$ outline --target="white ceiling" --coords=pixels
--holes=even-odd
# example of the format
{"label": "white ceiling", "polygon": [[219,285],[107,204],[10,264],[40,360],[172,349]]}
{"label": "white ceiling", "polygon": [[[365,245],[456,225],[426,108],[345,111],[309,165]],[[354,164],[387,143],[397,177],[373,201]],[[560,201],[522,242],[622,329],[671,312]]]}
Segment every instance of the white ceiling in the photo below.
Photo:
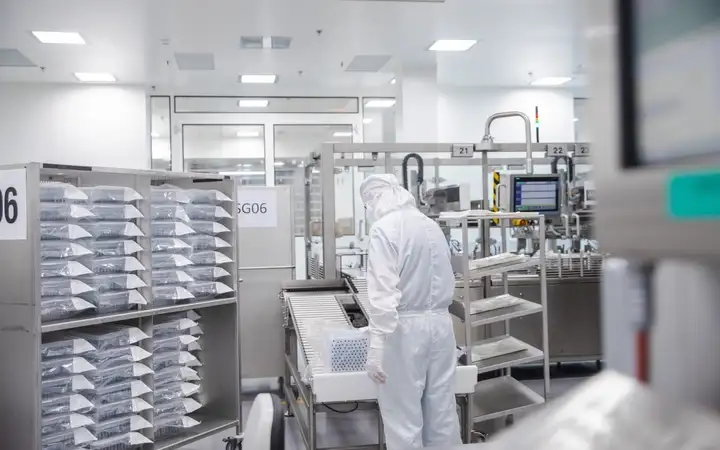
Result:
{"label": "white ceiling", "polygon": [[[468,86],[526,86],[530,70],[537,76],[566,76],[577,72],[584,60],[577,17],[582,0],[447,0],[443,3],[323,0],[0,0],[0,48],[17,48],[45,71],[35,68],[0,68],[0,81],[39,82],[75,82],[72,72],[112,72],[121,83],[200,91],[216,90],[238,94],[249,88],[238,86],[237,75],[243,73],[275,73],[280,76],[278,86],[252,86],[261,96],[286,88],[328,88],[387,87],[390,79],[414,68],[436,68],[440,84]],[[242,50],[239,40],[242,36],[269,35],[293,37],[289,50]],[[87,46],[41,45],[29,32],[34,31],[78,31],[87,40]],[[178,71],[174,52],[214,53],[214,71]],[[343,69],[356,55],[388,55],[393,57],[379,73],[348,73]],[[438,54],[425,49],[438,38],[477,39],[479,43],[467,52]]]}

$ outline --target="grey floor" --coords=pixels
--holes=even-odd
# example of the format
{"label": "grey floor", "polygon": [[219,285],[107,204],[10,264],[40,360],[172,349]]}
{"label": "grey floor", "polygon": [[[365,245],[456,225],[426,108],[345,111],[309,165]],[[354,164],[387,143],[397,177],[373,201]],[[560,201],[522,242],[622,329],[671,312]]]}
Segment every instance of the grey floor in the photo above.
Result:
{"label": "grey floor", "polygon": [[[377,420],[375,411],[359,411],[344,415],[319,413],[317,417],[317,433],[319,447],[330,447],[353,446],[371,444],[377,442]],[[550,400],[558,397],[577,386],[587,379],[583,377],[575,378],[560,378],[552,380],[551,387]],[[295,419],[286,419],[286,450],[302,450],[304,446],[296,424]],[[222,439],[226,434],[220,434],[183,448],[182,450],[224,450]],[[542,393],[542,380],[531,380],[523,382],[529,387],[537,392]],[[243,406],[244,412],[243,417],[247,417],[250,406],[250,402]]]}

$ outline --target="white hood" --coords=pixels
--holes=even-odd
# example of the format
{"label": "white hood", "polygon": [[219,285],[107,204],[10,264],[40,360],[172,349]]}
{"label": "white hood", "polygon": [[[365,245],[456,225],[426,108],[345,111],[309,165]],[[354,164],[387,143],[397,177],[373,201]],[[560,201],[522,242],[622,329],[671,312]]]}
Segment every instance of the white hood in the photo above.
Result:
{"label": "white hood", "polygon": [[378,220],[389,213],[396,210],[406,208],[416,208],[416,203],[414,197],[405,189],[400,185],[396,177],[390,174],[369,175],[360,186],[360,195],[372,221]]}

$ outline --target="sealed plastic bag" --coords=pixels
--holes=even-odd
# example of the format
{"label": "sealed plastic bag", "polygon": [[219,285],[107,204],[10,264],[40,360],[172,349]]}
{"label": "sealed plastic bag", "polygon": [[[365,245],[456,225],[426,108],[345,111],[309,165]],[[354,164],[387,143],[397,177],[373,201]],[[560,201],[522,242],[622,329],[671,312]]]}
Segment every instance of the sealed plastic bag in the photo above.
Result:
{"label": "sealed plastic bag", "polygon": [[141,195],[132,188],[120,186],[94,186],[92,187],[82,187],[81,190],[88,196],[87,203],[128,203],[144,199]]}
{"label": "sealed plastic bag", "polygon": [[135,274],[121,273],[115,274],[106,274],[90,275],[81,277],[82,281],[99,293],[114,291],[136,289],[142,288],[147,286],[145,282]]}
{"label": "sealed plastic bag", "polygon": [[168,318],[158,318],[157,322],[153,324],[153,338],[157,338],[168,337],[183,334],[187,331],[198,325],[196,321],[183,317],[172,317]]}
{"label": "sealed plastic bag", "polygon": [[83,223],[83,227],[96,239],[104,239],[142,237],[144,234],[137,225],[131,222],[115,221],[100,221],[98,222],[89,222]]}
{"label": "sealed plastic bag", "polygon": [[41,344],[41,359],[80,355],[97,350],[87,340],[83,339],[68,337],[62,337],[62,338],[46,341]]}
{"label": "sealed plastic bag", "polygon": [[144,360],[153,355],[139,346],[129,346],[105,350],[98,352],[90,352],[84,357],[99,370],[110,368]]}
{"label": "sealed plastic bag", "polygon": [[183,432],[200,424],[201,422],[194,419],[188,416],[181,416],[177,417],[173,417],[163,418],[155,422],[154,429],[156,440],[159,436],[161,438],[174,436]]}
{"label": "sealed plastic bag", "polygon": [[72,375],[63,377],[47,379],[42,381],[41,388],[42,397],[51,397],[75,393],[83,393],[94,390],[94,386],[84,375]]}
{"label": "sealed plastic bag", "polygon": [[191,246],[183,241],[177,238],[167,237],[156,237],[152,239],[151,248],[151,252],[164,252],[175,253],[190,250]]}
{"label": "sealed plastic bag", "polygon": [[43,436],[87,426],[94,424],[93,420],[86,416],[75,413],[68,413],[70,414],[56,415],[43,417],[41,423],[41,433]]}
{"label": "sealed plastic bag", "polygon": [[175,237],[189,235],[195,233],[195,230],[183,222],[161,221],[153,221],[151,225],[153,237]]}
{"label": "sealed plastic bag", "polygon": [[97,240],[93,239],[86,243],[86,241],[81,241],[81,243],[89,248],[96,257],[106,257],[129,256],[138,253],[144,249],[135,241],[128,239],[119,239]]}
{"label": "sealed plastic bag", "polygon": [[191,260],[186,257],[182,255],[170,253],[152,253],[152,263],[153,269],[167,269],[183,267],[188,266],[194,264]]}
{"label": "sealed plastic bag", "polygon": [[93,204],[88,207],[89,211],[94,215],[86,220],[111,220],[118,221],[138,219],[145,217],[135,206],[128,204]]}
{"label": "sealed plastic bag", "polygon": [[119,402],[125,400],[129,400],[133,398],[139,397],[152,391],[146,384],[139,380],[131,380],[112,384],[102,388],[98,389],[87,395],[90,398],[94,401],[95,405],[102,405]]}
{"label": "sealed plastic bag", "polygon": [[186,205],[184,208],[187,214],[191,220],[218,220],[232,217],[225,209],[219,206],[211,205],[197,205]]}
{"label": "sealed plastic bag", "polygon": [[186,204],[190,203],[190,197],[187,191],[170,185],[157,186],[152,188],[152,204]]}
{"label": "sealed plastic bag", "polygon": [[231,247],[231,244],[224,240],[218,237],[210,235],[199,234],[195,235],[185,236],[182,239],[195,250],[213,250]]}
{"label": "sealed plastic bag", "polygon": [[231,275],[228,271],[220,267],[210,266],[192,266],[184,269],[187,273],[193,279],[197,281],[212,281]]}
{"label": "sealed plastic bag", "polygon": [[153,340],[153,352],[156,354],[167,352],[179,352],[186,349],[191,343],[196,342],[199,338],[195,336],[187,335],[179,335]]}
{"label": "sealed plastic bag", "polygon": [[367,329],[341,329],[327,328],[322,331],[325,341],[323,356],[325,370],[332,372],[349,372],[364,371],[367,359],[368,343],[368,334]]}
{"label": "sealed plastic bag", "polygon": [[47,297],[41,299],[41,318],[42,322],[49,321],[67,319],[87,311],[94,310],[95,306],[88,302],[78,297]]}
{"label": "sealed plastic bag", "polygon": [[187,268],[182,270],[169,269],[159,270],[153,270],[152,275],[152,284],[156,287],[173,284],[192,282],[193,278],[186,272]]}
{"label": "sealed plastic bag", "polygon": [[41,278],[62,277],[75,277],[89,274],[93,272],[89,268],[77,261],[63,260],[47,260],[41,262]]}
{"label": "sealed plastic bag", "polygon": [[92,236],[88,230],[78,225],[65,222],[41,222],[40,227],[41,240],[75,240],[84,238],[88,238]]}
{"label": "sealed plastic bag", "polygon": [[232,288],[221,282],[209,281],[194,281],[194,282],[186,284],[185,287],[197,300],[211,299],[221,296],[226,296],[234,292]]}
{"label": "sealed plastic bag", "polygon": [[82,448],[90,450],[126,450],[135,449],[143,445],[152,443],[153,442],[138,432],[131,432],[124,434],[118,435],[88,443]]}
{"label": "sealed plastic bag", "polygon": [[222,253],[215,251],[197,251],[189,254],[188,257],[192,262],[193,264],[200,265],[218,265],[222,264],[231,263],[232,259]]}
{"label": "sealed plastic bag", "polygon": [[55,241],[41,241],[41,247],[40,254],[42,260],[51,259],[64,259],[92,255],[92,251],[84,245],[68,241],[63,241],[59,240]]}
{"label": "sealed plastic bag", "polygon": [[187,397],[197,394],[200,390],[200,386],[192,383],[183,382],[181,383],[176,383],[168,384],[160,388],[155,390],[154,398],[154,402],[158,404],[164,402],[168,402]]}
{"label": "sealed plastic bag", "polygon": [[165,221],[175,221],[177,220],[189,223],[190,219],[183,206],[172,204],[152,204],[152,220]]}
{"label": "sealed plastic bag", "polygon": [[46,379],[56,377],[71,375],[80,374],[96,370],[96,367],[83,357],[75,356],[70,357],[54,358],[43,360],[41,363],[41,378]]}
{"label": "sealed plastic bag", "polygon": [[73,449],[84,444],[97,440],[85,427],[78,428],[43,436],[41,442],[41,450],[64,450]]}
{"label": "sealed plastic bag", "polygon": [[219,204],[225,202],[233,202],[232,198],[217,190],[211,189],[207,190],[199,189],[191,189],[186,191],[190,199],[190,203],[195,204],[205,204],[214,205]]}
{"label": "sealed plastic bag", "polygon": [[188,382],[193,381],[202,381],[197,371],[189,367],[183,366],[171,366],[156,372],[154,379],[155,388],[158,389],[159,387],[174,383]]}
{"label": "sealed plastic bag", "polygon": [[197,401],[191,398],[182,398],[175,401],[158,404],[155,405],[155,418],[157,419],[181,416],[192,413],[200,409],[203,405]]}
{"label": "sealed plastic bag", "polygon": [[135,378],[154,373],[151,369],[144,364],[140,363],[133,363],[91,372],[89,372],[86,376],[98,389],[106,387],[112,384],[130,380]]}
{"label": "sealed plastic bag", "polygon": [[84,206],[68,203],[56,203],[40,202],[40,221],[63,221],[79,219],[87,219],[91,218],[95,215]]}
{"label": "sealed plastic bag", "polygon": [[138,259],[132,256],[122,256],[118,257],[102,257],[94,258],[89,261],[88,266],[95,274],[104,274],[143,271],[146,269],[145,268]]}
{"label": "sealed plastic bag", "polygon": [[152,424],[142,417],[138,415],[129,415],[131,416],[121,417],[105,420],[87,428],[99,439],[106,439],[114,436],[142,430],[147,428],[151,428]]}
{"label": "sealed plastic bag", "polygon": [[149,338],[148,335],[138,328],[124,325],[112,324],[105,324],[96,326],[83,328],[72,332],[73,336],[87,340],[92,345],[99,351],[103,351],[112,348],[122,347],[134,344]]}
{"label": "sealed plastic bag", "polygon": [[147,305],[147,300],[136,290],[129,290],[125,291],[113,291],[102,293],[93,292],[85,298],[95,305],[97,314],[106,314],[129,310],[140,305]]}
{"label": "sealed plastic bag", "polygon": [[230,231],[227,227],[222,224],[218,222],[210,221],[191,221],[189,225],[196,232],[194,233],[209,235],[216,235],[222,233],[228,232]]}
{"label": "sealed plastic bag", "polygon": [[75,296],[93,291],[93,288],[81,281],[68,278],[43,278],[41,282],[41,297],[52,297]]}
{"label": "sealed plastic bag", "polygon": [[75,201],[80,201],[87,200],[87,195],[80,189],[68,183],[54,182],[40,182],[39,197],[41,202],[52,202]]}
{"label": "sealed plastic bag", "polygon": [[44,398],[41,399],[41,412],[42,416],[57,414],[77,413],[84,414],[88,413],[94,409],[94,405],[84,396],[80,394],[69,394],[60,396]]}
{"label": "sealed plastic bag", "polygon": [[185,351],[177,351],[175,352],[168,352],[155,355],[152,362],[154,371],[159,371],[169,367],[176,366],[197,367],[202,366],[201,362],[192,353]]}
{"label": "sealed plastic bag", "polygon": [[194,300],[196,298],[189,291],[182,287],[169,285],[157,286],[152,287],[154,303],[155,306],[164,306],[184,301]]}
{"label": "sealed plastic bag", "polygon": [[130,399],[97,406],[96,411],[91,415],[97,424],[107,420],[131,414],[136,414],[153,408],[152,406],[144,400],[140,398],[132,398]]}

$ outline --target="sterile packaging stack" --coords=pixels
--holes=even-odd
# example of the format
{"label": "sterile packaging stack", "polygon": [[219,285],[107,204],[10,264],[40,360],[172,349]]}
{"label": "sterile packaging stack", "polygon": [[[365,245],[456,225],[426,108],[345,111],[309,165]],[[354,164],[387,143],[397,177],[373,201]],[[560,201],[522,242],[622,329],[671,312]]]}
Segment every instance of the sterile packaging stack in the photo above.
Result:
{"label": "sterile packaging stack", "polygon": [[202,365],[199,355],[201,348],[198,342],[202,332],[197,321],[202,317],[193,310],[181,313],[166,315],[153,325],[153,351],[154,355],[153,366],[155,372],[154,383],[155,387],[154,408],[154,433],[157,438],[165,438],[172,437],[187,431],[201,423],[188,415],[202,408],[202,403],[195,398],[201,391],[201,377],[198,371]]}

